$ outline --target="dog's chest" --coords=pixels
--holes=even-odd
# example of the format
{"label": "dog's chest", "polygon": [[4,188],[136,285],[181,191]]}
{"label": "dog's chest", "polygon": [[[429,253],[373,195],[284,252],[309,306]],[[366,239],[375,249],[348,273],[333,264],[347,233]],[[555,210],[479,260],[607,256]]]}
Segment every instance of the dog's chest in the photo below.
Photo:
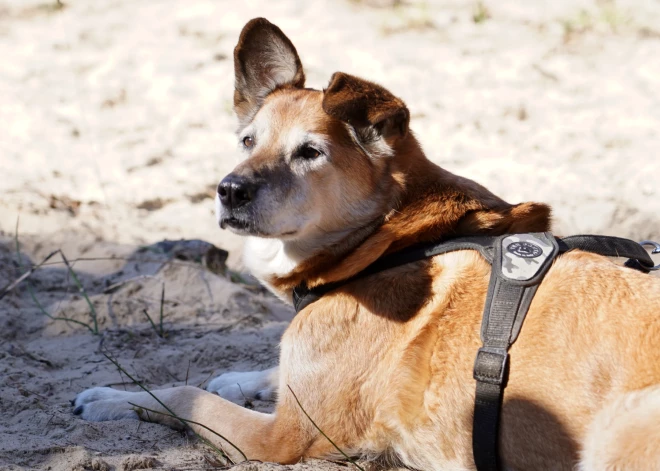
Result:
{"label": "dog's chest", "polygon": [[292,255],[288,253],[282,241],[274,239],[267,239],[255,237],[248,237],[245,245],[243,258],[246,266],[252,274],[262,281],[274,276],[282,276],[291,272],[299,262]]}

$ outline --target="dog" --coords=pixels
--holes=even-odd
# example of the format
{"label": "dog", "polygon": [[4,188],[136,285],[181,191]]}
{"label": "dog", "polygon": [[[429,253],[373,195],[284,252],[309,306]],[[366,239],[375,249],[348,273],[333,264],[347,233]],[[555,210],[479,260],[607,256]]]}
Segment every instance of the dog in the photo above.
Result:
{"label": "dog", "polygon": [[[91,421],[139,418],[141,412],[129,403],[201,423],[229,440],[231,444],[197,424],[190,427],[233,457],[291,464],[307,457],[330,458],[339,456],[338,448],[348,455],[421,470],[474,470],[471,438],[475,386],[472,371],[491,267],[475,250],[460,250],[387,270],[345,284],[300,311],[281,338],[280,367],[262,372],[229,373],[212,380],[207,391],[187,386],[154,391],[158,401],[145,392],[128,392],[107,388],[91,388],[75,398],[76,413]],[[234,108],[239,121],[238,144],[244,159],[218,186],[216,202],[219,225],[246,237],[245,262],[255,276],[284,301],[291,302],[293,289],[302,283],[312,287],[349,279],[379,258],[419,243],[450,237],[548,231],[551,208],[541,203],[509,204],[473,181],[452,174],[428,161],[409,127],[410,114],[404,102],[377,84],[338,71],[324,90],[305,89],[305,74],[295,47],[279,28],[262,18],[246,23],[234,52],[235,77]],[[505,469],[658,470],[660,461],[660,281],[590,253],[572,251],[556,259],[536,293],[520,335],[510,351],[511,370],[505,392],[499,443]],[[245,409],[227,399],[238,399],[238,383],[243,397],[278,397],[273,415]],[[178,427],[176,419],[152,413],[142,418]]]}

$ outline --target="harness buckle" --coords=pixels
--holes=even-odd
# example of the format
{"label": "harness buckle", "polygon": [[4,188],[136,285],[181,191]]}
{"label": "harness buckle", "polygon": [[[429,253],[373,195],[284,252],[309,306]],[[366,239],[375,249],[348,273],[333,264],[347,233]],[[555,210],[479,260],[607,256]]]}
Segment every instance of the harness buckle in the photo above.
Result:
{"label": "harness buckle", "polygon": [[[638,243],[642,246],[652,246],[651,254],[659,254],[660,252],[660,243],[653,241],[649,240],[645,240]],[[652,267],[647,267],[648,270],[653,271],[660,270],[660,264],[659,264]]]}
{"label": "harness buckle", "polygon": [[478,351],[474,364],[473,377],[476,381],[497,385],[504,385],[509,354],[505,348],[497,347],[481,347]]}

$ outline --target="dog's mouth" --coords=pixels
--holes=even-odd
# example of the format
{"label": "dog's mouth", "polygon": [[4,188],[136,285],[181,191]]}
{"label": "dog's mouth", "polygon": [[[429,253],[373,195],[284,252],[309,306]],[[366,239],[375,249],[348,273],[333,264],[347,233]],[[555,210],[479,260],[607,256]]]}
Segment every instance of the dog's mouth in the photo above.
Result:
{"label": "dog's mouth", "polygon": [[269,238],[275,237],[280,238],[287,238],[296,235],[298,231],[288,231],[277,234],[268,233],[260,230],[256,227],[248,220],[232,216],[223,218],[220,222],[221,229],[229,229],[238,234],[243,235],[248,235]]}
{"label": "dog's mouth", "polygon": [[232,216],[223,218],[220,222],[220,228],[224,229],[228,228],[233,229],[238,232],[248,233],[252,232],[252,225],[246,220],[237,218]]}

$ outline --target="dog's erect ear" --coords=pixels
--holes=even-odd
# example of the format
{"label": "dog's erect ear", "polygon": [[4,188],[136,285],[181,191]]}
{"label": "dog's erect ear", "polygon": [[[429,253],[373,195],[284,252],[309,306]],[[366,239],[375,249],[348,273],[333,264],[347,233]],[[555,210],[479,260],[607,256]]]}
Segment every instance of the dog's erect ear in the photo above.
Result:
{"label": "dog's erect ear", "polygon": [[277,88],[287,86],[303,88],[305,79],[301,62],[294,46],[279,28],[263,18],[256,18],[249,21],[244,27],[240,35],[238,43],[234,50],[235,88],[234,97],[234,108],[241,122],[245,124],[249,121],[259,108],[267,95]]}
{"label": "dog's erect ear", "polygon": [[387,90],[379,85],[338,71],[332,76],[329,86],[324,90],[323,108],[326,113],[351,125],[364,139],[383,137],[387,140],[405,137],[408,131],[409,119],[409,112],[403,101],[393,95]]}

